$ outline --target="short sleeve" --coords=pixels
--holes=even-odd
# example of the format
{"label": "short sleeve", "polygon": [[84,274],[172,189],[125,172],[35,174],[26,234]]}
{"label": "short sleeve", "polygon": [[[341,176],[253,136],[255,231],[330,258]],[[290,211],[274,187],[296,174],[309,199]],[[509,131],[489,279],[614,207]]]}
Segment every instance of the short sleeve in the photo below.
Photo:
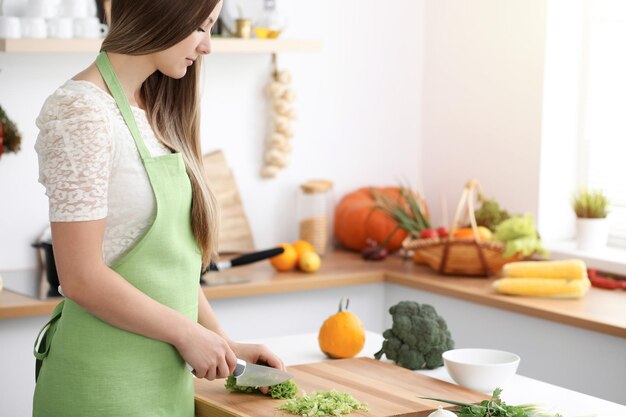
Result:
{"label": "short sleeve", "polygon": [[109,179],[113,157],[113,142],[108,115],[98,98],[84,91],[61,87],[47,99],[36,121],[37,126],[40,130],[35,146],[39,163],[39,181],[45,188],[49,201],[49,213],[50,221],[62,222],[95,220],[107,217],[107,199]]}

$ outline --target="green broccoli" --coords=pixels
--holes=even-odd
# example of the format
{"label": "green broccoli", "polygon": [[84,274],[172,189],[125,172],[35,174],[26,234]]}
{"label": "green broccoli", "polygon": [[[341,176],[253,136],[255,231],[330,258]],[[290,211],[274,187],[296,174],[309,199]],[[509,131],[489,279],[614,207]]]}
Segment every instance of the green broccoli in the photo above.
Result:
{"label": "green broccoli", "polygon": [[478,225],[486,227],[493,232],[495,232],[497,226],[503,221],[510,217],[509,213],[505,210],[501,210],[499,203],[494,199],[481,199],[482,203],[481,207],[475,211],[475,218]]}
{"label": "green broccoli", "polygon": [[381,350],[374,354],[376,359],[380,359],[384,353],[386,357],[401,366],[413,370],[426,368],[433,369],[443,365],[442,353],[454,347],[454,342],[443,318],[438,315],[433,306],[425,304],[421,305],[412,301],[402,301],[388,309],[393,319],[392,329],[386,329],[383,334],[384,340]]}
{"label": "green broccoli", "polygon": [[[295,397],[298,390],[297,385],[291,379],[282,383],[274,385],[269,387],[268,395],[275,399],[286,399]],[[235,376],[228,376],[225,384],[225,388],[230,391],[234,391],[248,393],[261,392],[257,387],[246,387],[237,385]]]}

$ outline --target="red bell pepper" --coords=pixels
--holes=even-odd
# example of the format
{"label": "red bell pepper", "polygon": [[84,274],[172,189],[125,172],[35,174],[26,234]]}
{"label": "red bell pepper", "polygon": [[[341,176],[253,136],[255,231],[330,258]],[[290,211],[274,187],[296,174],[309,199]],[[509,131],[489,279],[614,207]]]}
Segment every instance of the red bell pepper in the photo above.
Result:
{"label": "red bell pepper", "polygon": [[596,270],[589,268],[588,271],[588,276],[591,283],[593,287],[601,288],[606,289],[619,289],[626,290],[626,281],[612,278],[604,276],[598,274]]}

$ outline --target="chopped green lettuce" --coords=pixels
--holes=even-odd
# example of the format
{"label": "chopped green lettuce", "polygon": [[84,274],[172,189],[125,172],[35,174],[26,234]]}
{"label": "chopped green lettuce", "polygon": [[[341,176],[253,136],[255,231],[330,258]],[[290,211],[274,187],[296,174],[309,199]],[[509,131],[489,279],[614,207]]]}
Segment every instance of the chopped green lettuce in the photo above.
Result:
{"label": "chopped green lettuce", "polygon": [[[275,399],[285,399],[294,398],[298,390],[297,385],[291,379],[282,383],[274,385],[269,387],[268,395]],[[259,387],[250,387],[240,386],[236,384],[236,378],[231,375],[227,377],[225,385],[227,390],[248,393],[260,393]]]}
{"label": "chopped green lettuce", "polygon": [[325,392],[315,392],[309,395],[305,394],[303,396],[289,400],[278,407],[279,409],[288,411],[293,414],[307,417],[328,416],[341,416],[344,414],[348,414],[355,410],[362,410],[367,411],[367,406],[361,403],[348,393],[338,392],[334,390]]}

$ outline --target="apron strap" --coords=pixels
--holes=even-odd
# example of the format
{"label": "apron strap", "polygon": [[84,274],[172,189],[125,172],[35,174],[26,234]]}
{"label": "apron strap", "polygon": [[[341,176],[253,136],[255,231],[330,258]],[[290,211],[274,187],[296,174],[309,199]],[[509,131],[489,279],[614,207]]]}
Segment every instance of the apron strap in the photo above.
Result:
{"label": "apron strap", "polygon": [[149,152],[143,141],[135,120],[132,110],[122,87],[112,67],[106,51],[101,51],[96,60],[97,67],[117,104],[121,114],[130,131],[138,150],[142,160],[143,161],[151,157]]}
{"label": "apron strap", "polygon": [[37,381],[40,370],[44,360],[48,355],[56,328],[58,321],[61,317],[65,299],[57,305],[53,311],[50,319],[41,329],[35,341],[33,353],[36,359],[35,380]]}

